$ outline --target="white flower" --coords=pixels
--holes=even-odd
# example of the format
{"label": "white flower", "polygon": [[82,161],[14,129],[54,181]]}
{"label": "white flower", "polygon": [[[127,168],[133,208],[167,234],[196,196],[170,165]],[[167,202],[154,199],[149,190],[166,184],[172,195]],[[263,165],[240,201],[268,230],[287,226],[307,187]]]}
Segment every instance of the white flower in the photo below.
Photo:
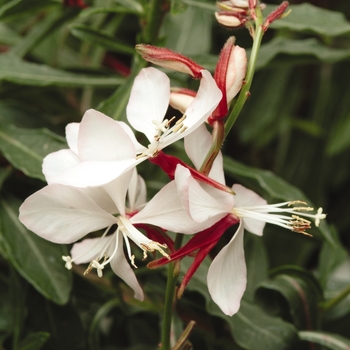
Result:
{"label": "white flower", "polygon": [[130,128],[124,123],[115,121],[95,110],[88,110],[84,115],[81,123],[70,123],[66,129],[66,139],[70,148],[49,154],[43,161],[43,172],[49,184],[57,183],[82,188],[93,186],[101,186],[111,181],[149,157],[156,156],[158,151],[172,143],[189,134],[207,119],[221,99],[221,93],[209,72],[203,70],[199,89],[196,97],[187,109],[183,118],[170,128],[170,121],[163,120],[169,104],[170,86],[168,77],[160,71],[154,68],[146,68],[141,71],[135,80],[127,108],[128,120],[136,130],[143,132],[147,137],[150,143],[147,148],[139,144]]}

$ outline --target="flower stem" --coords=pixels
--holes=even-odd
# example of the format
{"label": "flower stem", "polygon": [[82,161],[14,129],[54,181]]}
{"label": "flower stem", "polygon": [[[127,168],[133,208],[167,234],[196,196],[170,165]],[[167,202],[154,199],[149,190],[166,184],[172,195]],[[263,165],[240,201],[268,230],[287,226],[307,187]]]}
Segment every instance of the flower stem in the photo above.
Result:
{"label": "flower stem", "polygon": [[264,33],[262,26],[262,15],[261,11],[259,7],[255,8],[256,19],[255,24],[256,28],[253,45],[248,65],[246,77],[243,85],[237,100],[234,106],[229,115],[225,124],[225,137],[227,136],[239,115],[247,99],[250,95],[249,91],[252,83],[256,65],[258,53]]}
{"label": "flower stem", "polygon": [[209,173],[212,167],[212,165],[222,146],[224,139],[224,125],[222,120],[216,120],[213,124],[213,130],[212,134],[213,138],[212,145],[206,157],[203,162],[201,167],[199,171],[205,175],[208,176]]}
{"label": "flower stem", "polygon": [[[174,305],[175,292],[177,279],[179,273],[178,262],[177,261],[168,264],[168,269],[167,284],[166,288],[165,297],[162,327],[161,342],[161,350],[171,350],[170,339],[171,329],[172,317]],[[183,236],[182,234],[177,234],[175,241],[174,246],[176,250],[180,248],[182,244]]]}
{"label": "flower stem", "polygon": [[158,31],[160,27],[163,13],[163,0],[150,0],[148,3],[147,14],[145,19],[146,21],[142,36],[142,41],[147,44],[154,44],[155,40],[157,39]]}

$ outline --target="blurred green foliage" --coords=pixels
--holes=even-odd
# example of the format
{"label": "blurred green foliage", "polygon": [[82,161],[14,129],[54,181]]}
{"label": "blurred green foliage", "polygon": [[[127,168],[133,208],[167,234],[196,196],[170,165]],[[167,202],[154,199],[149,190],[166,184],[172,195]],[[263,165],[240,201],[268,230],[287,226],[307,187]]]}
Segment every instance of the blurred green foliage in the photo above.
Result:
{"label": "blurred green foliage", "polygon": [[[133,79],[146,62],[134,54],[135,43],[145,42],[167,47],[189,56],[208,69],[214,69],[220,49],[229,35],[236,35],[236,44],[251,49],[251,39],[245,30],[226,30],[214,21],[214,1],[192,0],[153,1],[139,0],[86,0],[87,7],[65,6],[60,0],[0,0],[0,183],[2,187],[0,201],[0,349],[120,349],[139,350],[156,349],[159,341],[160,318],[165,286],[165,270],[148,270],[141,261],[136,273],[145,291],[146,299],[143,304],[133,299],[131,291],[110,271],[101,280],[91,274],[82,278],[83,267],[68,272],[60,258],[67,248],[44,241],[25,229],[17,219],[19,203],[29,195],[45,185],[41,167],[42,157],[55,150],[65,148],[64,127],[68,122],[79,121],[86,108],[97,108],[115,119],[125,120],[125,109]],[[350,203],[348,199],[350,184],[350,21],[350,10],[347,2],[322,0],[311,3],[291,1],[291,15],[274,23],[264,37],[249,100],[224,145],[226,175],[229,183],[240,182],[265,197],[269,202],[302,199],[323,207],[329,222],[313,232],[313,239],[267,226],[263,238],[246,235],[245,247],[248,270],[248,286],[239,312],[231,318],[224,315],[211,300],[206,287],[206,273],[209,261],[205,260],[178,303],[174,320],[174,333],[177,337],[192,318],[198,323],[190,338],[194,349],[250,349],[254,350],[311,349],[349,349],[350,309],[350,270],[349,257]],[[163,174],[145,164],[139,169],[153,191],[161,187],[166,180]],[[182,74],[169,72],[174,86],[196,84]],[[182,156],[184,152],[180,143],[169,152]],[[264,13],[269,13],[276,5],[268,5]],[[220,245],[233,234],[229,230]],[[190,262],[182,262],[183,273]]]}

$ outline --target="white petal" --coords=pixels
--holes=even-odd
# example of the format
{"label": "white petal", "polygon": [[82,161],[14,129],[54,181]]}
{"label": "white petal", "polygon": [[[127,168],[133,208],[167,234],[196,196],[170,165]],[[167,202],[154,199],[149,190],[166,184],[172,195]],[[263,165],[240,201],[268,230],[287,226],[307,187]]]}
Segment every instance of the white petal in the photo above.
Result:
{"label": "white petal", "polygon": [[131,169],[126,172],[119,176],[119,177],[103,186],[106,191],[110,197],[111,197],[115,204],[118,209],[118,211],[121,215],[125,215],[125,210],[126,192],[127,192],[134,169]]}
{"label": "white petal", "polygon": [[190,234],[198,232],[209,227],[213,224],[212,222],[198,223],[191,218],[187,211],[184,210],[177,193],[175,181],[172,181],[161,189],[142,210],[131,218],[130,222],[135,223],[146,223],[158,226],[174,232],[180,232],[186,234]]}
{"label": "white petal", "polygon": [[195,180],[191,177],[189,187],[189,203],[190,213],[193,219],[198,222],[202,222],[210,218],[215,217],[219,215],[221,218],[230,213],[233,205],[233,196],[229,194],[214,188],[212,188],[212,194],[218,194],[219,198],[226,195],[227,197],[226,201],[221,201],[216,198],[203,189],[203,187]]}
{"label": "white petal", "polygon": [[129,101],[127,107],[127,117],[129,122],[133,127],[135,129],[145,134],[150,142],[154,141],[155,129],[155,125],[151,122],[154,120],[162,122],[168,107],[170,94],[170,82],[168,77],[162,72],[152,67],[142,69],[135,79],[131,92]]}
{"label": "white petal", "polygon": [[210,294],[213,300],[221,309],[225,314],[231,316],[239,310],[240,302],[246,288],[247,279],[246,274],[247,273],[243,246],[244,230],[243,225],[240,224],[239,228],[231,240],[218,254],[214,259],[209,268],[207,278],[207,283]]}
{"label": "white petal", "polygon": [[69,148],[77,155],[78,155],[78,137],[80,124],[78,123],[69,123],[66,127],[66,137]]}
{"label": "white petal", "polygon": [[134,144],[135,150],[137,154],[142,153],[147,150],[147,147],[144,146],[139,143],[136,138],[134,133],[128,124],[119,121],[119,125],[122,127],[125,132],[129,137],[133,144]]}
{"label": "white petal", "polygon": [[173,92],[173,90],[170,94],[170,102],[169,102],[172,107],[173,108],[178,110],[183,114],[184,114],[186,110],[194,100],[194,96],[189,95],[179,92]]}
{"label": "white petal", "polygon": [[80,163],[79,157],[72,150],[68,149],[64,149],[59,151],[51,153],[44,158],[42,168],[43,173],[45,176],[46,180],[49,184],[55,182],[55,178],[65,171],[75,166]]}
{"label": "white petal", "polygon": [[137,174],[136,168],[135,168],[133,173],[131,179],[128,190],[128,203],[130,211],[133,212],[136,210],[141,210],[144,206],[146,203],[146,186],[145,182],[141,176]]}
{"label": "white petal", "polygon": [[114,161],[128,159],[136,156],[136,151],[133,143],[127,134],[118,122],[95,110],[91,109],[86,111],[80,124],[79,131],[78,144],[79,156],[81,161]]}
{"label": "white petal", "polygon": [[115,234],[113,236],[94,238],[90,239],[86,239],[73,245],[70,253],[72,258],[77,265],[85,263],[90,263],[92,260],[100,258],[104,256],[104,253],[107,253],[109,245]]}
{"label": "white petal", "polygon": [[91,232],[110,226],[116,222],[115,218],[100,208],[85,194],[75,188],[54,184],[45,187],[32,195],[26,199],[20,208],[20,214],[19,219],[28,229],[34,232],[43,238],[56,243],[71,243],[76,241]]}
{"label": "white petal", "polygon": [[[212,136],[203,122],[194,132],[184,138],[185,149],[187,154],[195,166],[198,171],[203,163],[205,157],[208,153],[211,147],[212,143]],[[225,185],[225,181],[223,167],[223,157],[220,151],[214,162],[211,170],[209,174],[209,177]]]}
{"label": "white petal", "polygon": [[118,275],[127,284],[134,290],[134,297],[139,300],[143,302],[144,296],[143,292],[137,280],[134,272],[127,261],[124,254],[123,247],[122,235],[118,233],[117,240],[117,251],[110,263],[111,267],[116,275]]}
{"label": "white petal", "polygon": [[47,171],[45,174],[48,183],[55,183],[82,188],[92,186],[100,186],[110,182],[128,170],[145,160],[145,158],[141,158],[137,159],[133,158],[124,160],[107,162],[99,161],[87,161],[79,163],[76,165],[67,169],[61,173],[52,175]]}
{"label": "white petal", "polygon": [[205,70],[201,70],[202,78],[200,82],[200,86],[195,98],[191,104],[187,109],[185,113],[187,117],[186,118],[183,123],[187,128],[184,132],[175,134],[170,137],[163,142],[160,146],[163,148],[172,143],[188,135],[196,129],[200,125],[206,121],[206,120],[214,110],[222,98],[222,94],[220,90],[217,86],[215,81],[209,72]]}
{"label": "white petal", "polygon": [[[235,207],[239,208],[242,207],[247,207],[262,206],[267,205],[267,201],[251,190],[250,190],[239,184],[236,184],[231,187],[236,194],[235,199]],[[266,222],[250,218],[243,218],[244,225],[245,229],[252,233],[257,235],[262,236],[265,223]],[[268,213],[268,209],[266,209],[265,213]],[[252,212],[255,209],[251,208]],[[261,213],[265,211],[260,210]]]}

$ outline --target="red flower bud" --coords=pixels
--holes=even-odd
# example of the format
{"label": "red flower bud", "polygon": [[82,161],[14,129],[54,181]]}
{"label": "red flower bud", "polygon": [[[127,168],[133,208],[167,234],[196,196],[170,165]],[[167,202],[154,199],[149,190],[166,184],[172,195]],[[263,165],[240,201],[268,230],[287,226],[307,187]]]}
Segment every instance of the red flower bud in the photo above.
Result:
{"label": "red flower bud", "polygon": [[196,92],[192,90],[184,88],[172,88],[171,90],[169,103],[174,109],[178,110],[183,114],[184,114],[188,107],[192,102],[196,95]]}
{"label": "red flower bud", "polygon": [[269,26],[269,25],[276,20],[283,18],[287,16],[288,16],[291,11],[292,10],[290,10],[285,13],[284,12],[287,8],[289,6],[289,2],[288,1],[284,1],[272,12],[268,15],[263,25],[263,29],[265,33]]}
{"label": "red flower bud", "polygon": [[218,106],[209,119],[210,124],[215,120],[221,119],[227,115],[228,109],[228,105],[241,89],[246,74],[247,62],[246,52],[243,48],[234,45],[235,37],[231,36],[226,42],[220,54],[219,60],[215,71],[214,78],[219,88],[223,92],[223,97]]}
{"label": "red flower bud", "polygon": [[135,48],[138,53],[147,61],[160,66],[166,68],[178,71],[189,74],[193,77],[198,79],[202,77],[201,72],[204,68],[199,65],[187,57],[166,48],[160,48],[155,46],[143,44],[138,44]]}

